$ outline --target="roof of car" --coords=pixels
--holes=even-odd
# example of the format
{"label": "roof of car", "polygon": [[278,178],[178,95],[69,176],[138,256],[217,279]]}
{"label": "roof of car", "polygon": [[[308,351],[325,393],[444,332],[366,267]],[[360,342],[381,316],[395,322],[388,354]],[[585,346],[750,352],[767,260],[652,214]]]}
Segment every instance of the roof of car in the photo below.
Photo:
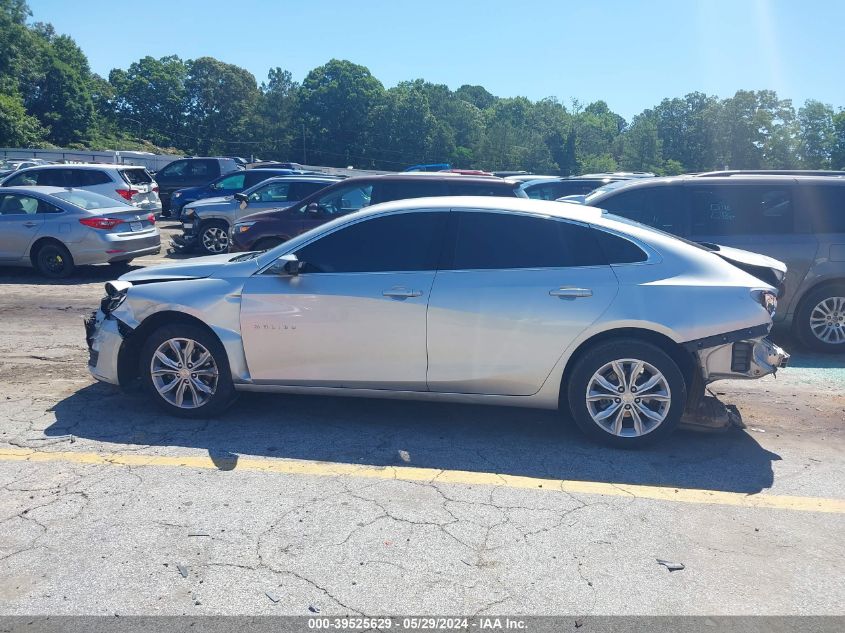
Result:
{"label": "roof of car", "polygon": [[481,176],[467,175],[445,172],[402,172],[400,173],[384,174],[353,177],[342,181],[345,183],[352,183],[362,181],[380,180],[393,181],[409,181],[432,180],[440,180],[450,182],[466,182],[487,185],[500,183],[512,186],[517,183],[503,179],[491,176]]}
{"label": "roof of car", "polygon": [[590,195],[601,195],[605,193],[626,191],[631,189],[655,186],[662,186],[675,183],[692,183],[703,186],[710,186],[714,184],[728,184],[774,182],[791,182],[795,183],[835,185],[845,186],[845,177],[833,176],[782,174],[759,174],[739,173],[730,175],[701,177],[694,175],[683,175],[667,177],[641,178],[626,180],[620,180],[607,184],[612,185],[612,189],[608,186],[593,191]]}
{"label": "roof of car", "polygon": [[441,197],[419,198],[387,202],[367,207],[362,211],[373,214],[410,209],[452,209],[499,210],[532,214],[549,217],[555,217],[585,222],[590,222],[600,219],[605,212],[599,208],[571,203],[510,197],[484,196],[445,196]]}
{"label": "roof of car", "polygon": [[63,164],[41,164],[19,170],[19,172],[34,170],[67,169],[71,168],[76,169],[145,169],[145,167],[140,165],[115,164],[103,163],[65,163]]}
{"label": "roof of car", "polygon": [[[71,191],[73,190],[73,188],[49,186],[25,185],[27,186],[6,186],[0,187],[0,192],[7,193],[16,193],[29,192],[50,195],[56,193]],[[87,189],[81,188],[77,188],[85,191],[89,191]]]}

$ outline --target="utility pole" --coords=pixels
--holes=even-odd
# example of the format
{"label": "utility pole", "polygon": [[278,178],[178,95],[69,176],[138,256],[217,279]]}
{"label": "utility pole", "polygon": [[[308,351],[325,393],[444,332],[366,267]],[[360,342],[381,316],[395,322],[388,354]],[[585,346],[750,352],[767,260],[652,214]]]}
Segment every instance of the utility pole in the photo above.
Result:
{"label": "utility pole", "polygon": [[306,144],[305,133],[305,126],[303,122],[302,127],[302,131],[303,153],[303,164],[307,164]]}

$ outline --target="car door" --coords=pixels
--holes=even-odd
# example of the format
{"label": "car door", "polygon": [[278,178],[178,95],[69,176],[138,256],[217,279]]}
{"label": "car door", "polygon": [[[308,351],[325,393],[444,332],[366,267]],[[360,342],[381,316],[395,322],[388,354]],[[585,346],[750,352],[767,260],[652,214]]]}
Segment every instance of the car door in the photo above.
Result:
{"label": "car door", "polygon": [[248,186],[255,183],[247,184],[247,176],[246,172],[238,172],[224,177],[218,180],[212,187],[214,196],[229,196],[242,191]]}
{"label": "car door", "polygon": [[796,187],[779,179],[768,183],[738,185],[727,183],[708,185],[691,185],[687,187],[691,217],[691,239],[733,247],[767,255],[786,263],[788,268],[785,283],[784,297],[791,298],[803,281],[815,258],[818,247],[817,237],[809,231],[809,215],[796,212]]}
{"label": "car door", "polygon": [[40,201],[35,197],[14,193],[0,193],[0,260],[11,261],[18,260],[26,256],[30,246],[38,234],[44,222],[44,215],[38,213]]}
{"label": "car door", "polygon": [[194,159],[190,161],[185,186],[199,186],[207,184],[220,175],[220,169],[217,161],[210,159]]}
{"label": "car door", "polygon": [[434,283],[428,308],[428,386],[431,391],[512,395],[530,395],[538,391],[565,349],[604,312],[618,291],[617,280],[588,227],[551,218],[513,213],[463,210],[453,211],[445,249],[446,255]]}
{"label": "car door", "polygon": [[242,291],[241,327],[249,373],[258,383],[383,389],[426,390],[426,310],[448,211],[414,211],[367,218],[341,227],[306,244],[293,253],[302,267],[301,274],[289,275],[272,268],[249,278]]}

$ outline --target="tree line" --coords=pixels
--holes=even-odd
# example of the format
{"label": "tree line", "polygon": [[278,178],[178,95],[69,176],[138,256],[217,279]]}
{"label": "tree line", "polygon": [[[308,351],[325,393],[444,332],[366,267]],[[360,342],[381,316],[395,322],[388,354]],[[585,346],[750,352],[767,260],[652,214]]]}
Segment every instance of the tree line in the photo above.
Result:
{"label": "tree line", "polygon": [[336,58],[310,72],[300,84],[283,68],[273,67],[260,85],[249,71],[208,56],[186,61],[174,55],[158,59],[147,56],[104,78],[91,71],[86,55],[70,36],[57,34],[51,25],[33,21],[25,0],[0,0],[0,137],[0,146],[96,149],[134,149],[202,155],[238,155],[334,166],[397,170],[415,163],[448,162],[454,167],[494,170],[521,169],[533,172],[566,175],[602,171],[629,170],[669,174],[716,169],[845,169],[845,110],[811,99],[798,108],[771,90],[741,90],[727,99],[695,92],[682,97],[666,98],[627,121],[602,101],[564,104],[552,97],[536,101],[521,97],[497,97],[478,85],[465,85],[455,90],[417,78],[388,89],[364,66]]}

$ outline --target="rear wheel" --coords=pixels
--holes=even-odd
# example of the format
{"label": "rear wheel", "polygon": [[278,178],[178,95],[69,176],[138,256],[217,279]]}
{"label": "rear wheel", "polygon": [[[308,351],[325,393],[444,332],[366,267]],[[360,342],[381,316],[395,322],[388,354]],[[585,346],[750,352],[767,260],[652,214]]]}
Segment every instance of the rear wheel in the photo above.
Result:
{"label": "rear wheel", "polygon": [[802,300],[801,305],[796,315],[796,327],[797,333],[803,344],[812,350],[827,353],[845,353],[845,284],[840,283],[823,287],[811,292]]}
{"label": "rear wheel", "polygon": [[190,324],[176,324],[160,327],[144,343],[140,357],[140,371],[143,381],[159,406],[171,414],[191,418],[213,416],[221,412],[233,401],[235,393],[224,348],[216,337],[201,327]]}
{"label": "rear wheel", "polygon": [[35,256],[35,266],[42,275],[49,278],[64,278],[68,277],[73,273],[75,266],[71,255],[67,248],[56,242],[48,242],[40,247]]}
{"label": "rear wheel", "polygon": [[569,406],[573,417],[580,428],[591,438],[614,447],[633,448],[647,445],[664,438],[673,432],[678,425],[686,403],[686,388],[683,376],[675,361],[658,347],[647,342],[618,340],[602,343],[586,351],[577,361],[570,376],[567,391]]}
{"label": "rear wheel", "polygon": [[228,252],[229,246],[228,225],[224,222],[215,220],[204,223],[200,228],[199,241],[200,248],[205,252],[209,254],[220,254]]}

